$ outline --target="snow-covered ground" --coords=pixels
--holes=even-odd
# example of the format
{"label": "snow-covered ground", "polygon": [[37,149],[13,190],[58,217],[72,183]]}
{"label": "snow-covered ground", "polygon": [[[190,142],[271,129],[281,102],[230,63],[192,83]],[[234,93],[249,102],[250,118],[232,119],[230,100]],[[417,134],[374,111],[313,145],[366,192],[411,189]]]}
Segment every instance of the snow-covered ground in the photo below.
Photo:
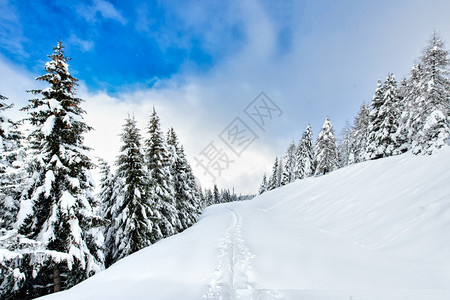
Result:
{"label": "snow-covered ground", "polygon": [[415,299],[450,299],[450,146],[431,156],[416,156],[409,154],[352,165],[321,177],[306,179],[264,194],[249,201],[212,206],[205,211],[197,224],[183,233],[161,241],[126,258],[68,291],[48,296],[48,299],[280,299]]}

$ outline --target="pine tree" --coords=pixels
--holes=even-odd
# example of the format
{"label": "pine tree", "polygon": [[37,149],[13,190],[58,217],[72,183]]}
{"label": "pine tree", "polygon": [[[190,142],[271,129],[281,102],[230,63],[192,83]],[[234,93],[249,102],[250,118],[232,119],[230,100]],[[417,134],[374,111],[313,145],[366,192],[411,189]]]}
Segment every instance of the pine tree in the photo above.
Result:
{"label": "pine tree", "polygon": [[200,185],[198,187],[200,199],[201,208],[202,210],[206,208],[208,206],[207,204],[207,200],[205,196],[205,192],[204,194],[203,190]]}
{"label": "pine tree", "polygon": [[338,151],[339,163],[340,167],[344,167],[354,163],[355,162],[354,147],[353,140],[351,134],[353,130],[351,126],[347,122],[342,130],[341,137],[339,141]]}
{"label": "pine tree", "polygon": [[27,165],[30,174],[27,186],[22,195],[22,204],[32,202],[32,212],[21,224],[20,230],[27,238],[35,240],[53,252],[48,252],[44,259],[45,263],[40,270],[36,270],[38,276],[27,284],[33,290],[34,296],[48,293],[51,287],[56,291],[70,287],[98,271],[102,268],[101,255],[97,248],[102,238],[93,234],[98,219],[93,213],[94,198],[92,194],[93,184],[90,173],[93,166],[89,153],[90,149],[83,144],[83,134],[92,129],[83,120],[84,111],[79,107],[83,100],[74,96],[77,79],[71,76],[68,69],[69,58],[65,57],[63,43],[59,41],[45,66],[46,74],[36,79],[48,83],[49,87],[43,90],[33,90],[32,93],[40,97],[31,100],[29,105],[23,109],[29,113],[28,120],[33,127],[28,137],[31,144],[31,157]]}
{"label": "pine tree", "polygon": [[267,188],[267,192],[268,191],[275,189],[277,186],[277,176],[276,176],[278,168],[278,157],[276,157],[275,160],[274,164],[272,168],[272,172],[268,180]]}
{"label": "pine tree", "polygon": [[232,201],[232,197],[230,191],[227,189],[222,189],[220,195],[221,193],[221,203],[228,203]]}
{"label": "pine tree", "polygon": [[112,220],[113,211],[112,209],[115,203],[115,196],[117,196],[118,191],[116,190],[117,186],[116,183],[116,179],[114,175],[111,171],[110,165],[103,159],[99,158],[99,172],[101,176],[100,181],[100,190],[98,196],[101,207],[101,209],[103,216],[106,220]]}
{"label": "pine tree", "polygon": [[145,158],[148,171],[149,183],[149,195],[150,199],[158,213],[157,218],[156,229],[154,239],[159,239],[173,235],[177,232],[176,228],[181,226],[176,209],[176,205],[174,195],[173,179],[170,173],[170,166],[168,150],[160,126],[160,121],[154,107],[147,129],[148,137],[145,142]]}
{"label": "pine tree", "polygon": [[264,173],[262,182],[261,183],[258,193],[258,194],[262,194],[268,190],[268,186],[266,174]]}
{"label": "pine tree", "polygon": [[281,185],[285,185],[294,182],[295,178],[296,158],[296,147],[293,141],[288,148],[286,154],[285,153],[284,166],[281,178]]}
{"label": "pine tree", "polygon": [[397,131],[395,134],[395,139],[398,146],[398,154],[403,153],[409,150],[410,148],[409,132],[411,131],[409,121],[409,116],[412,110],[412,102],[407,100],[408,88],[408,81],[405,76],[402,80],[398,89],[398,107],[399,115]]}
{"label": "pine tree", "polygon": [[413,149],[413,153],[425,153],[429,154],[447,144],[450,144],[450,81],[448,77],[450,64],[449,53],[445,48],[444,43],[436,33],[434,33],[428,44],[423,51],[420,61],[423,68],[423,74],[422,79],[419,84],[419,88],[422,96],[418,105],[415,125],[418,129],[417,135],[414,142]]}
{"label": "pine tree", "polygon": [[311,176],[314,172],[313,162],[314,158],[314,154],[311,125],[308,125],[306,130],[303,134],[301,139],[297,147],[296,154],[296,162],[295,179],[302,179]]}
{"label": "pine tree", "polygon": [[215,183],[214,185],[212,194],[212,198],[213,204],[217,204],[221,203],[221,198],[219,190],[217,185]]}
{"label": "pine tree", "polygon": [[399,104],[399,99],[397,85],[395,78],[393,74],[389,74],[383,85],[379,82],[375,95],[372,101],[372,111],[370,112],[369,135],[369,143],[367,149],[367,159],[375,159],[398,154],[400,146],[396,139],[396,135],[399,125],[398,121],[400,117]]}
{"label": "pine tree", "polygon": [[276,173],[277,183],[277,187],[280,187],[282,184],[282,175],[284,171],[283,160],[281,156],[279,159],[278,168]]}
{"label": "pine tree", "polygon": [[170,172],[173,178],[174,194],[178,216],[180,222],[178,225],[178,231],[182,231],[195,223],[197,218],[201,212],[201,201],[199,189],[197,185],[191,168],[186,158],[183,147],[179,143],[177,136],[172,128],[170,128],[167,135],[167,142],[169,150]]}
{"label": "pine tree", "polygon": [[316,142],[315,151],[314,163],[316,167],[315,171],[315,175],[321,174],[325,174],[334,170],[338,168],[338,161],[336,139],[334,133],[333,127],[328,117],[327,117],[323,125]]}
{"label": "pine tree", "polygon": [[354,163],[365,161],[366,159],[366,151],[368,143],[369,131],[369,119],[370,109],[366,104],[362,104],[358,113],[354,120],[353,128],[351,134],[351,140],[353,145],[354,159]]}
{"label": "pine tree", "polygon": [[213,194],[211,190],[212,189],[205,189],[204,195],[206,204],[206,206],[209,206],[214,204]]}
{"label": "pine tree", "polygon": [[[157,241],[152,236],[154,224],[152,221],[155,216],[154,210],[148,197],[148,182],[143,154],[141,146],[141,136],[134,117],[129,116],[125,122],[121,136],[122,143],[121,152],[117,158],[116,163],[117,169],[116,176],[120,190],[120,194],[116,196],[110,212],[112,222],[106,235],[106,238],[108,265],[137,251]],[[112,197],[115,191],[111,191]]]}
{"label": "pine tree", "polygon": [[104,256],[105,266],[107,269],[115,260],[114,255],[117,248],[115,238],[116,231],[114,227],[116,218],[119,211],[118,205],[118,199],[121,199],[122,188],[118,183],[117,179],[111,171],[109,164],[101,158],[99,160],[99,165],[101,177],[100,182],[100,191],[97,197],[98,197],[100,204],[99,212],[98,214],[102,216],[105,222],[103,230],[103,234],[105,238]]}
{"label": "pine tree", "polygon": [[277,188],[281,186],[281,175],[283,170],[282,167],[282,162],[281,158],[275,157],[275,161],[273,165],[272,172],[267,183],[267,190],[269,191]]}
{"label": "pine tree", "polygon": [[397,135],[401,144],[400,148],[404,151],[411,149],[413,143],[416,139],[418,133],[422,126],[420,121],[422,97],[422,91],[421,84],[423,81],[423,70],[421,64],[414,64],[410,72],[410,75],[406,82],[402,83],[401,88],[399,92],[402,99],[400,107],[401,115],[400,123]]}
{"label": "pine tree", "polygon": [[4,228],[11,229],[16,221],[16,217],[19,209],[19,200],[22,189],[21,185],[22,179],[26,176],[22,167],[25,156],[25,152],[22,145],[22,135],[18,128],[19,124],[10,119],[5,112],[13,106],[7,105],[5,101],[8,99],[0,94],[0,228]]}

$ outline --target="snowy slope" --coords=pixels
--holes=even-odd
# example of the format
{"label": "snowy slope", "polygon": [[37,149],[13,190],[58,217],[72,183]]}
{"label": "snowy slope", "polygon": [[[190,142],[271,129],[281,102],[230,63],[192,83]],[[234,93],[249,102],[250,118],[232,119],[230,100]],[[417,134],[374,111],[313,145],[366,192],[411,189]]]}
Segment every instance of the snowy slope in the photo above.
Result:
{"label": "snowy slope", "polygon": [[213,206],[206,210],[197,224],[183,233],[159,242],[120,261],[107,270],[65,292],[46,296],[50,299],[291,299],[450,299],[450,148],[446,147],[432,156],[416,156],[409,154],[356,164],[321,177],[307,179],[264,194],[250,201]]}

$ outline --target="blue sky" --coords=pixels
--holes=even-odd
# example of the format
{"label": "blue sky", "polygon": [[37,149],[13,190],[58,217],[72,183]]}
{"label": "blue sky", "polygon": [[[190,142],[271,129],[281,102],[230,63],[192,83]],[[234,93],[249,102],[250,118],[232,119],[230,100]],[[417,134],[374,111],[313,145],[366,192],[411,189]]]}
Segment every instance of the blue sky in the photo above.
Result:
{"label": "blue sky", "polygon": [[[58,1],[2,1],[2,11],[7,12],[2,18],[4,29],[1,42],[2,52],[7,58],[25,65],[32,71],[40,72],[45,58],[44,53],[48,53],[59,37],[67,44],[67,54],[73,58],[72,66],[89,87],[95,89],[104,89],[110,92],[118,92],[125,86],[137,84],[151,85],[155,79],[167,78],[186,68],[200,72],[211,67],[226,56],[231,55],[241,47],[245,39],[242,24],[237,20],[208,29],[211,19],[228,19],[227,5],[219,1],[207,7],[198,6],[194,3],[185,3],[179,1]],[[200,14],[193,24],[189,19],[189,14]],[[216,35],[220,35],[220,44],[217,43]]]}
{"label": "blue sky", "polygon": [[312,125],[313,133],[316,137],[325,118],[329,115],[338,135],[347,120],[351,123],[362,102],[371,100],[378,79],[384,79],[389,72],[396,74],[398,81],[407,74],[434,30],[450,43],[450,2],[445,0],[417,1],[412,0],[390,1],[279,1],[259,0],[237,1],[112,1],[102,0],[76,1],[16,1],[0,0],[0,93],[10,98],[19,109],[29,97],[24,90],[34,88],[39,84],[32,79],[43,74],[43,65],[59,37],[65,42],[66,54],[73,59],[70,64],[71,73],[80,80],[79,96],[85,99],[86,121],[97,130],[86,136],[86,142],[95,149],[96,154],[112,162],[117,154],[121,124],[128,113],[134,113],[143,130],[154,104],[161,117],[163,128],[173,126],[178,133],[203,187],[212,184],[193,160],[212,141],[226,150],[218,135],[237,117],[252,126],[243,109],[261,92],[265,92],[283,111],[282,116],[272,120],[264,131],[252,127],[258,137],[240,157],[232,157],[234,162],[216,181],[223,187],[234,187],[243,192],[255,192],[263,173],[270,170],[275,155],[282,155],[292,140],[297,141],[308,124]]}

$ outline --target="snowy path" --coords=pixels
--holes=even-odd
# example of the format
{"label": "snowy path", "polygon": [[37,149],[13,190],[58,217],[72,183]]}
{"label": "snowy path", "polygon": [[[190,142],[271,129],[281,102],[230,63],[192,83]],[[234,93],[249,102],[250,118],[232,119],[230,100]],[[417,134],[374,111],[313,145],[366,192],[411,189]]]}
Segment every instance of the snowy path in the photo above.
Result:
{"label": "snowy path", "polygon": [[252,283],[252,271],[251,262],[254,256],[246,246],[241,232],[242,222],[242,215],[232,208],[227,207],[231,215],[231,224],[226,230],[223,237],[219,241],[219,248],[220,250],[219,261],[211,280],[208,292],[204,295],[204,299],[252,299],[254,294],[254,289]]}

